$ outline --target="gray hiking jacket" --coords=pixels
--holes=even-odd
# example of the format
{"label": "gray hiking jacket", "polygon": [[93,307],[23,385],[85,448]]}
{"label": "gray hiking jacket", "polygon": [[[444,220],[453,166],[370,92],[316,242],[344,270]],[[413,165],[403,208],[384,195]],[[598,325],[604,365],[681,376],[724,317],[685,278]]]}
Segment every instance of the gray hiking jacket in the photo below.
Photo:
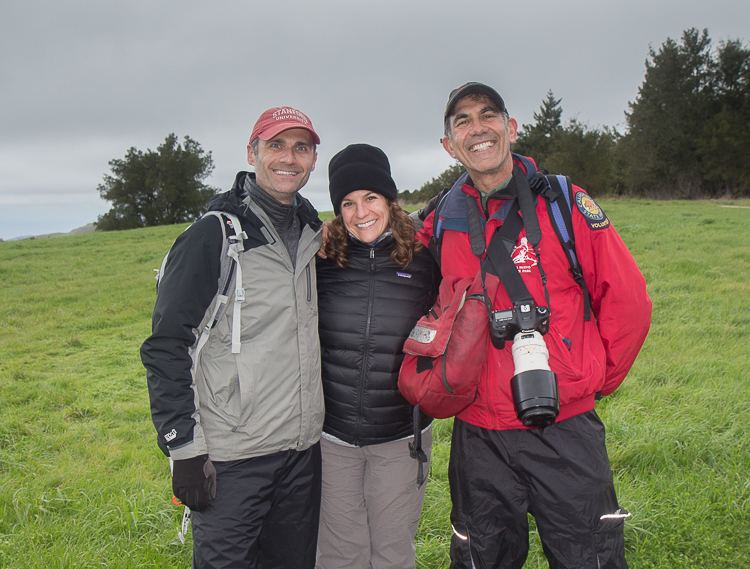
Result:
{"label": "gray hiking jacket", "polygon": [[232,317],[234,308],[232,291],[225,314],[214,328],[197,361],[193,362],[198,335],[213,313],[220,265],[222,234],[218,218],[206,217],[192,225],[177,239],[169,255],[153,314],[153,333],[142,345],[141,354],[147,373],[152,414],[162,449],[176,461],[207,453],[215,461],[239,460],[291,449],[304,450],[319,441],[324,415],[320,370],[315,255],[321,244],[320,220],[311,205],[300,196],[299,214],[303,227],[294,264],[265,212],[243,193],[244,177],[253,175],[241,171],[231,191],[213,198],[209,210],[228,211],[237,215],[247,236],[240,259],[246,299],[241,310],[241,353],[231,354]]}

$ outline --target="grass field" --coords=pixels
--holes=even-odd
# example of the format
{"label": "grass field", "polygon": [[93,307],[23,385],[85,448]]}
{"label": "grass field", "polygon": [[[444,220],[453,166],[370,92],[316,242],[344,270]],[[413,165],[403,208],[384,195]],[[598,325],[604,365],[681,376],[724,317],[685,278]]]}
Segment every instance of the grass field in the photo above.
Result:
{"label": "grass field", "polygon": [[[153,270],[184,225],[0,244],[0,568],[190,567],[190,539],[184,546],[175,538],[181,510],[172,505],[167,461],[156,447],[139,347],[150,330],[150,314],[155,296]],[[623,387],[596,407],[608,429],[608,446],[621,504],[634,514],[626,523],[626,550],[631,568],[750,568],[750,271],[750,202],[600,200],[644,272],[654,304],[653,326],[640,356]],[[434,458],[418,540],[418,568],[447,568],[450,531],[447,468],[451,423],[443,420],[436,427]],[[547,567],[538,538],[532,531],[532,549],[526,568]]]}

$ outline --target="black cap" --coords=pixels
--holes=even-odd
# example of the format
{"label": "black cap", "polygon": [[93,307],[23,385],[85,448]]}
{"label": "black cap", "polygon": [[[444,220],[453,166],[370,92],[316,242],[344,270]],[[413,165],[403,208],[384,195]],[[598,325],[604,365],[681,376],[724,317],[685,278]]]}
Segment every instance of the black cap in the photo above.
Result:
{"label": "black cap", "polygon": [[468,82],[460,87],[451,91],[445,110],[444,119],[446,119],[452,114],[453,108],[458,100],[470,94],[476,94],[486,96],[496,104],[501,113],[508,113],[505,104],[501,96],[492,88],[484,84],[476,82]]}
{"label": "black cap", "polygon": [[367,190],[380,194],[390,201],[397,201],[398,193],[396,185],[391,176],[390,164],[386,155],[381,149],[367,144],[353,144],[348,146],[335,155],[329,163],[329,190],[334,212],[339,215],[341,203],[349,193],[359,190]]}

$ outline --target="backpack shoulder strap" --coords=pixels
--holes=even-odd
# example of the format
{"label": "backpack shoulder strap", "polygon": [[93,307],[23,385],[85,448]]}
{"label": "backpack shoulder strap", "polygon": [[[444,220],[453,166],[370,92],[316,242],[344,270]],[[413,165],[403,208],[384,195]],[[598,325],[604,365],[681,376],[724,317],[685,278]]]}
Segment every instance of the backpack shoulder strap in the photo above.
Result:
{"label": "backpack shoulder strap", "polygon": [[[584,299],[584,321],[591,321],[591,307],[590,296],[575,249],[575,239],[572,222],[572,184],[569,177],[560,175],[543,176],[547,183],[547,188],[542,187],[539,193],[546,199],[549,214],[557,235],[570,265],[570,271],[577,284],[581,287]],[[557,199],[561,197],[565,199]]]}
{"label": "backpack shoulder strap", "polygon": [[442,230],[442,224],[439,216],[445,203],[450,190],[446,191],[444,189],[443,194],[434,210],[433,221],[433,234],[428,243],[428,248],[439,267],[441,263]]}
{"label": "backpack shoulder strap", "polygon": [[[450,200],[459,199],[456,196],[461,189],[468,178],[468,173],[464,172],[454,183],[450,189],[444,189],[440,194],[440,199],[434,210],[433,219],[433,235],[428,246],[439,267],[441,263],[441,251],[444,232],[444,220],[440,216],[444,213],[444,209]],[[459,204],[464,203],[459,200]]]}
{"label": "backpack shoulder strap", "polygon": [[[233,282],[235,283],[234,298],[234,304],[232,330],[232,353],[240,353],[241,344],[240,340],[241,326],[241,309],[245,299],[245,291],[243,287],[242,270],[239,256],[244,250],[244,240],[248,235],[243,231],[239,220],[236,216],[227,213],[226,215],[230,220],[235,233],[234,236],[229,236],[227,240],[228,244],[227,256],[230,257],[236,270],[236,275]],[[226,288],[229,289],[229,282]]]}
{"label": "backpack shoulder strap", "polygon": [[[242,274],[239,256],[244,249],[244,240],[247,236],[242,229],[239,219],[232,213],[209,211],[203,217],[212,216],[219,218],[223,238],[220,259],[220,274],[217,288],[216,303],[212,314],[202,332],[196,348],[196,357],[207,341],[211,330],[218,322],[226,310],[233,283],[239,283],[234,289],[234,307],[232,329],[232,353],[239,353],[241,345],[240,341],[241,323],[241,306],[245,299],[245,292],[242,286]],[[233,228],[234,235],[227,235],[225,224]]]}

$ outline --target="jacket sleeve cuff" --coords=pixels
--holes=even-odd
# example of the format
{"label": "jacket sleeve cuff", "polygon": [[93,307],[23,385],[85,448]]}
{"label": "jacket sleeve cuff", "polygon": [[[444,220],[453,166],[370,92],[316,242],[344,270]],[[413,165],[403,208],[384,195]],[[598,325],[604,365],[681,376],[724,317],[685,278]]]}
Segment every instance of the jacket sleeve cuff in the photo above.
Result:
{"label": "jacket sleeve cuff", "polygon": [[199,424],[196,424],[194,431],[194,440],[176,447],[168,447],[169,455],[172,460],[183,460],[193,458],[201,455],[208,454],[208,450],[202,430]]}

